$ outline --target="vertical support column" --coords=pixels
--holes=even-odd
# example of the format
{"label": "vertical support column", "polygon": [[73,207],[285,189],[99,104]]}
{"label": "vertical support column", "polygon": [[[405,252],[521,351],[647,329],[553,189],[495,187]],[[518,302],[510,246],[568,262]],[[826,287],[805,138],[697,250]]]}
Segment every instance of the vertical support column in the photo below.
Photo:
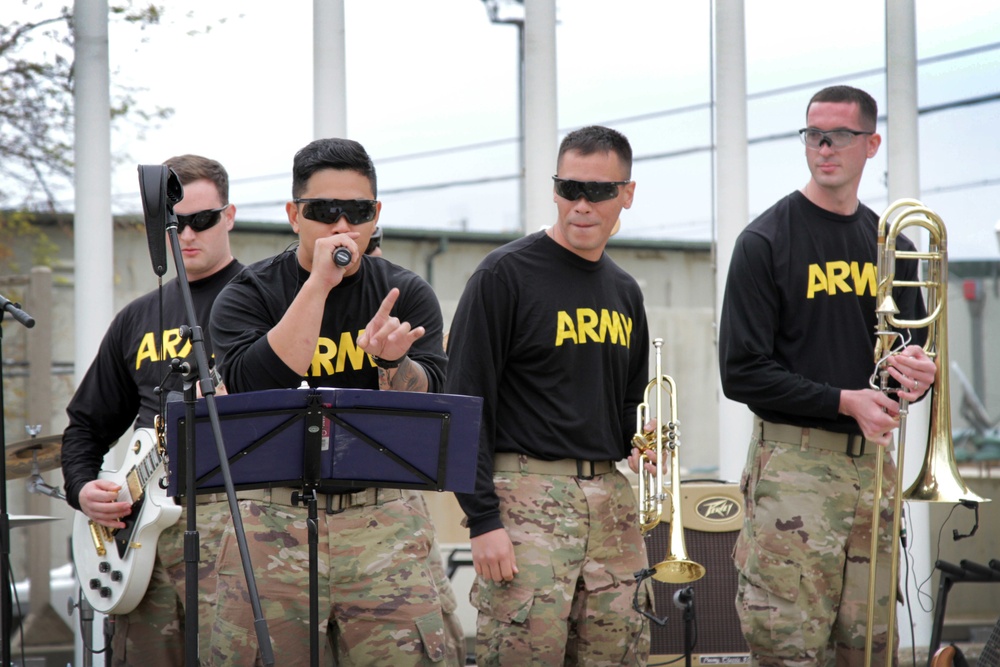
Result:
{"label": "vertical support column", "polygon": [[[914,0],[885,0],[886,45],[887,129],[884,144],[888,152],[888,203],[904,197],[920,199],[916,24]],[[927,503],[908,503],[905,509],[911,527],[908,531],[910,553],[914,562],[911,569],[919,580],[933,571],[931,535],[938,532],[931,530],[929,510]],[[904,457],[902,493],[911,481],[918,478],[927,441],[931,399],[910,406],[907,421],[906,451]],[[897,613],[900,647],[910,646],[913,639],[927,637],[931,632],[931,618],[925,613],[914,613],[912,628],[909,623],[909,614]],[[918,248],[927,248],[926,233],[920,233],[911,238]],[[911,603],[918,599],[917,591],[912,585],[907,595]]]}
{"label": "vertical support column", "polygon": [[75,110],[75,162],[74,273],[75,385],[79,383],[96,353],[101,336],[111,321],[113,314],[113,225],[110,196],[111,189],[108,0],[76,0],[74,4],[75,76],[74,96]]}
{"label": "vertical support column", "polygon": [[[716,78],[714,84],[716,102],[715,125],[716,144],[714,165],[715,177],[716,238],[714,248],[716,295],[715,306],[716,348],[718,344],[718,324],[729,265],[736,238],[749,221],[748,182],[747,100],[744,5],[743,0],[715,0],[715,52]],[[726,398],[718,386],[719,402],[719,478],[726,480],[739,480],[752,426],[752,416],[747,407]]]}
{"label": "vertical support column", "polygon": [[534,231],[543,225],[551,225],[554,209],[551,177],[555,172],[558,147],[557,83],[555,17],[555,0],[525,0],[524,51],[524,187],[525,209],[522,232]]}
{"label": "vertical support column", "polygon": [[313,90],[314,110],[314,139],[333,137],[346,138],[346,60],[344,0],[313,0],[313,43],[314,65]]}
{"label": "vertical support column", "polygon": [[[26,412],[26,419],[29,426],[40,426],[39,437],[51,434],[52,395],[52,271],[47,267],[33,267],[30,274],[28,300],[37,325],[29,332],[27,340],[28,366],[28,400]],[[46,523],[24,528],[27,532],[28,574],[31,581],[30,606],[33,614],[38,613],[50,602],[50,582],[52,526]],[[32,515],[50,515],[52,499],[45,495],[25,492],[27,512]]]}

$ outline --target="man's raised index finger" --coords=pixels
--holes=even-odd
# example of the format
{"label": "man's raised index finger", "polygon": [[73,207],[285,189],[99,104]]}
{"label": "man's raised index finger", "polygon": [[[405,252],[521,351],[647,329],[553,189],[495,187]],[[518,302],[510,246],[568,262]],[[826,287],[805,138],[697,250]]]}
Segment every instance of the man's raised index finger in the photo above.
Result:
{"label": "man's raised index finger", "polygon": [[394,286],[383,300],[376,315],[376,317],[388,318],[395,303],[399,295],[399,289]]}

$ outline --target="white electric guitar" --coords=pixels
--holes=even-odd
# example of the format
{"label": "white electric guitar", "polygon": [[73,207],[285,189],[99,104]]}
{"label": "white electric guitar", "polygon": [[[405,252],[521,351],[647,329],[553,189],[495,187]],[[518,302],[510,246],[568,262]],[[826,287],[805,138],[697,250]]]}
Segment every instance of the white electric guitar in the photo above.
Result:
{"label": "white electric guitar", "polygon": [[121,487],[117,501],[132,503],[132,513],[123,519],[126,528],[113,529],[95,523],[80,511],[76,513],[73,526],[72,547],[75,569],[85,597],[95,610],[108,614],[124,614],[133,610],[143,598],[150,580],[155,560],[159,535],[165,529],[177,522],[183,509],[166,494],[164,455],[155,430],[144,428],[135,431],[122,465],[117,471],[100,471],[99,478],[113,481]]}

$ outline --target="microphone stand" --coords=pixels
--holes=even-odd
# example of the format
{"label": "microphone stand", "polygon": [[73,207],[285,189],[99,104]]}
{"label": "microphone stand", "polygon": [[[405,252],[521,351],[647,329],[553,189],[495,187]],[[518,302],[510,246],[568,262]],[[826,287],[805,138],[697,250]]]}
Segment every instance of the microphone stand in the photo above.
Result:
{"label": "microphone stand", "polygon": [[[12,632],[12,605],[10,571],[10,521],[7,502],[6,450],[4,416],[5,412],[3,397],[3,378],[2,363],[0,363],[0,453],[3,453],[3,460],[0,464],[0,627],[3,633],[0,639],[0,661],[3,667],[8,667],[12,664],[10,644]],[[35,324],[35,320],[20,308],[20,304],[15,303],[0,294],[0,320],[7,313],[27,328],[32,328]],[[0,327],[0,360],[3,360],[2,347],[2,327]]]}
{"label": "microphone stand", "polygon": [[[215,400],[215,385],[210,375],[210,369],[203,331],[198,324],[179,240],[176,215],[170,207],[166,227],[187,318],[190,323],[192,350],[194,361],[190,369],[197,373],[199,387],[206,402],[212,431],[219,457],[219,462],[244,571],[254,619],[254,627],[263,664],[267,666],[274,665],[274,658],[249,555],[245,532],[238,505],[222,434],[218,410]],[[185,533],[184,543],[186,566],[187,600],[195,599],[194,605],[187,601],[185,608],[185,633],[187,664],[195,666],[198,647],[197,573],[199,548],[197,532],[193,529],[196,519],[196,490],[194,482],[194,444],[193,429],[194,419],[192,413],[186,421],[191,431],[188,447],[189,460],[187,474],[188,485],[185,490],[189,529]],[[193,383],[189,391],[194,392]]]}
{"label": "microphone stand", "polygon": [[693,639],[693,626],[695,617],[694,606],[694,590],[691,586],[682,589],[678,589],[674,595],[674,604],[680,609],[684,611],[683,617],[684,621],[684,654],[686,667],[691,667],[692,663]]}

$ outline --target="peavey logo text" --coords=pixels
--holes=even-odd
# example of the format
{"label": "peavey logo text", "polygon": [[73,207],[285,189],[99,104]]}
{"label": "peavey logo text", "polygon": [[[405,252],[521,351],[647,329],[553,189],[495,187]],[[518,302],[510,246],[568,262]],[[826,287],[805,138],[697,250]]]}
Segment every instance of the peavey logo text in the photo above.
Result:
{"label": "peavey logo text", "polygon": [[740,504],[730,498],[722,496],[705,498],[697,504],[695,510],[698,515],[707,521],[714,522],[721,522],[729,520],[739,515],[741,511]]}

